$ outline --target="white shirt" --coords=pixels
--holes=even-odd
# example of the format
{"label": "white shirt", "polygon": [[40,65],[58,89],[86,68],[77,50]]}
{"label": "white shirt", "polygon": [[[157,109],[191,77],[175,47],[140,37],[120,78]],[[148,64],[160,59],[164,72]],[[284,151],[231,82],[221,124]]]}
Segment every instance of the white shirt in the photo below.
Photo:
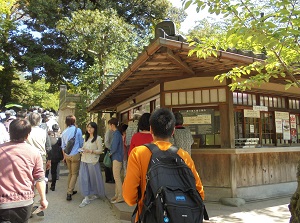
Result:
{"label": "white shirt", "polygon": [[38,126],[33,126],[35,127],[32,127],[31,131],[26,141],[26,143],[27,143],[38,149],[39,152],[43,158],[44,160],[46,157],[46,147],[45,149],[46,142],[46,138],[47,134],[46,130],[43,129]]}
{"label": "white shirt", "polygon": [[0,144],[4,143],[9,141],[10,139],[8,132],[7,132],[5,127],[3,123],[0,122]]}
{"label": "white shirt", "polygon": [[93,150],[94,153],[96,151],[97,154],[93,153],[83,153],[81,157],[81,161],[87,163],[91,163],[96,164],[99,160],[100,154],[101,154],[103,150],[102,145],[102,138],[99,136],[97,136],[97,138],[92,144],[92,139],[88,139],[88,140],[84,142],[83,147],[82,149]]}

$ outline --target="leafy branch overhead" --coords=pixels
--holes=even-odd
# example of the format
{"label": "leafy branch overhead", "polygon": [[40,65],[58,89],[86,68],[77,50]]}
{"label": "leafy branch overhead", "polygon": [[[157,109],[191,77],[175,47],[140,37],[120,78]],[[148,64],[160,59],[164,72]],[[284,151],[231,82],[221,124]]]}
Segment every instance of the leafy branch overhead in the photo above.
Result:
{"label": "leafy branch overhead", "polygon": [[226,73],[214,77],[221,81],[228,78],[232,80],[230,86],[232,90],[237,89],[243,90],[248,89],[256,85],[260,85],[271,80],[277,80],[286,85],[286,88],[293,87],[300,87],[300,17],[300,6],[297,0],[289,0],[285,1],[277,0],[256,1],[250,0],[240,0],[236,1],[224,0],[211,0],[207,1],[195,0],[182,0],[185,8],[195,6],[198,13],[205,8],[208,8],[209,13],[223,16],[226,22],[226,30],[223,35],[215,36],[208,36],[203,38],[198,41],[194,41],[194,38],[190,38],[191,45],[195,45],[195,49],[190,53],[198,53],[196,55],[204,58],[212,55],[217,56],[217,50],[229,49],[250,50],[255,54],[266,54],[265,60],[255,60],[254,63],[247,66],[236,68]]}

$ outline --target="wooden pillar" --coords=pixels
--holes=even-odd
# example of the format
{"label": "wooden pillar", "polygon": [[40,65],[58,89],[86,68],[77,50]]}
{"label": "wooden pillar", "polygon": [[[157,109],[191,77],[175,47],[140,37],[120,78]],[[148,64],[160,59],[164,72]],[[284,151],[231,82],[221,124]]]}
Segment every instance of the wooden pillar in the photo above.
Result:
{"label": "wooden pillar", "polygon": [[161,83],[160,84],[160,105],[161,109],[163,107],[165,107],[165,101],[164,86],[164,82],[163,82]]}
{"label": "wooden pillar", "polygon": [[231,80],[227,80],[227,87],[226,87],[228,103],[228,130],[230,143],[229,148],[235,148],[235,141],[234,143],[235,136],[234,119],[234,115],[233,98],[233,93],[229,88],[228,86],[231,82]]}
{"label": "wooden pillar", "polygon": [[232,91],[227,87],[226,91],[227,97],[227,103],[225,104],[221,104],[219,105],[220,115],[220,130],[221,144],[221,148],[235,148],[234,137],[235,139],[234,118],[233,99]]}
{"label": "wooden pillar", "polygon": [[231,196],[232,198],[236,198],[237,196],[237,171],[236,167],[237,169],[236,161],[237,155],[235,154],[231,154],[230,157],[230,180],[231,192]]}
{"label": "wooden pillar", "polygon": [[[227,80],[226,83],[227,87],[226,88],[227,93],[228,111],[228,130],[229,144],[229,148],[235,149],[235,143],[234,141],[235,137],[234,118],[233,96],[233,93],[228,86],[231,82],[231,80]],[[231,193],[231,197],[236,199],[237,195],[237,163],[236,158],[237,160],[237,154],[231,154],[230,157],[230,179]]]}

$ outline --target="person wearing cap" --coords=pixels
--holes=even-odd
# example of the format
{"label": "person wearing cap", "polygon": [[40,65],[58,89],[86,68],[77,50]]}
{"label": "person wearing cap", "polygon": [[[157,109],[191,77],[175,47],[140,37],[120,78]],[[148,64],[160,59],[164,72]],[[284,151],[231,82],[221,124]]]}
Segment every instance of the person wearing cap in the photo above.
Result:
{"label": "person wearing cap", "polygon": [[48,128],[48,131],[52,131],[53,130],[52,127],[55,123],[56,124],[58,125],[58,123],[55,118],[53,112],[49,112],[49,113],[50,114],[46,115],[47,119],[46,124]]}
{"label": "person wearing cap", "polygon": [[0,144],[4,143],[9,141],[9,135],[3,123],[1,121],[0,124]]}
{"label": "person wearing cap", "polygon": [[12,110],[7,110],[5,113],[6,119],[4,123],[4,124],[6,128],[7,132],[9,132],[9,126],[12,121],[16,119],[16,118],[15,114],[16,115],[15,111],[11,109]]}

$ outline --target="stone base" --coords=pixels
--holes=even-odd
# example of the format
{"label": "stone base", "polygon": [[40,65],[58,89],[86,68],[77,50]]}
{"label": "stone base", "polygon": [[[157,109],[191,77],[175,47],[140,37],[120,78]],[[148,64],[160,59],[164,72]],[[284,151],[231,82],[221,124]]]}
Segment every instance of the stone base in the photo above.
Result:
{"label": "stone base", "polygon": [[222,198],[219,200],[221,204],[228,206],[239,207],[245,204],[246,203],[244,199],[240,198]]}

